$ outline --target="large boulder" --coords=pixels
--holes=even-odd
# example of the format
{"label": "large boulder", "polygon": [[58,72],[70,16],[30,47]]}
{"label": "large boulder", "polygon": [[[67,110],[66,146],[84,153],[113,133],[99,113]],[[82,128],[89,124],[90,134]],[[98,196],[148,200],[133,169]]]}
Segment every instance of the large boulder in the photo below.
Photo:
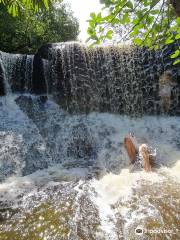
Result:
{"label": "large boulder", "polygon": [[32,92],[36,94],[40,94],[47,93],[48,88],[45,75],[46,73],[46,69],[44,69],[44,63],[42,62],[46,62],[49,61],[49,57],[50,49],[58,44],[54,43],[48,43],[43,45],[38,49],[38,50],[34,57],[33,68],[33,72],[32,81],[33,85],[32,88]]}

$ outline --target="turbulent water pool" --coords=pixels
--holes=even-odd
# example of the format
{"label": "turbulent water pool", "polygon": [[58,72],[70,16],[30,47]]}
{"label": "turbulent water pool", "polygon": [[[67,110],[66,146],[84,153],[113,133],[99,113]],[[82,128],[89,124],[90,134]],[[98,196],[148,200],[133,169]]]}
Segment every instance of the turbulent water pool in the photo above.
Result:
{"label": "turbulent water pool", "polygon": [[[32,95],[11,95],[0,98],[0,176],[1,180],[0,187],[0,240],[86,240],[106,240],[167,239],[180,239],[179,225],[180,211],[180,177],[180,117],[145,116],[140,118],[135,118],[105,113],[96,113],[72,115],[63,110],[49,97],[49,101],[45,96],[36,97]],[[139,166],[133,169],[129,168],[128,159],[123,144],[123,138],[128,132],[133,132],[140,143],[146,141],[157,151],[156,165],[151,173],[147,173]]]}

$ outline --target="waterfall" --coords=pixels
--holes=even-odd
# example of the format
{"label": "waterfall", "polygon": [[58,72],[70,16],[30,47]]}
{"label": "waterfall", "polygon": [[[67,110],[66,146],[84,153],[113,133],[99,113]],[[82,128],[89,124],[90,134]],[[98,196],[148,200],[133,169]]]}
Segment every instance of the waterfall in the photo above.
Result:
{"label": "waterfall", "polygon": [[71,112],[90,112],[94,111],[118,113],[131,115],[158,114],[163,112],[159,94],[159,80],[162,74],[168,70],[172,72],[174,84],[172,88],[171,103],[168,113],[172,115],[179,114],[180,105],[179,101],[180,77],[178,71],[178,66],[173,66],[169,59],[165,50],[154,51],[150,51],[129,46],[108,47],[91,49],[76,43],[64,43],[55,45],[50,48],[48,57],[50,73],[48,76],[48,90],[52,93],[59,104],[67,110]]}
{"label": "waterfall", "polygon": [[[179,66],[173,66],[169,54],[174,46],[169,46],[157,51],[150,51],[129,46],[116,46],[100,47],[92,49],[77,43],[44,44],[35,55],[0,53],[0,208],[0,240],[21,239],[77,240],[81,239],[94,240],[118,240],[141,239],[140,233],[136,229],[143,230],[143,239],[152,239],[156,236],[160,239],[178,239],[178,212],[180,193],[179,183],[180,157],[180,91]],[[145,172],[139,163],[129,167],[129,160],[124,145],[124,137],[129,133],[135,134],[138,144],[147,143],[158,152],[151,172]],[[154,233],[157,229],[160,233]]]}
{"label": "waterfall", "polygon": [[33,60],[34,56],[32,55],[12,54],[1,52],[0,53],[1,65],[3,70],[2,72],[4,81],[5,91],[8,94],[12,92],[27,92],[25,91],[31,92],[32,86],[32,80],[33,64]]}
{"label": "waterfall", "polygon": [[5,57],[9,55],[7,54],[5,54],[0,52],[0,62],[1,70],[1,74],[2,88],[5,89],[0,92],[7,94],[11,92],[11,88],[9,83],[9,79],[10,73],[8,70],[9,70],[8,66],[9,64],[7,60],[6,62],[7,58]]}
{"label": "waterfall", "polygon": [[167,114],[176,115],[180,113],[180,78],[178,66],[172,66],[172,61],[168,57],[170,50],[164,49],[156,51],[149,51],[146,49],[140,49],[129,45],[102,47],[92,49],[77,43],[62,43],[44,46],[34,55],[26,55],[1,53],[1,67],[4,73],[6,93],[10,91],[14,92],[42,94],[52,94],[57,103],[67,110],[72,113],[82,112],[87,113],[94,111],[108,112],[131,115],[156,114],[162,114],[164,112],[160,95],[160,84],[159,80],[166,71],[171,71],[174,84],[171,89],[170,104]]}
{"label": "waterfall", "polygon": [[25,73],[25,92],[32,92],[32,81],[33,67],[33,63],[34,55],[27,55],[26,58]]}
{"label": "waterfall", "polygon": [[5,86],[6,82],[5,77],[5,73],[4,75],[5,72],[3,64],[1,58],[0,59],[0,96],[1,96],[6,94],[6,90],[7,86]]}
{"label": "waterfall", "polygon": [[52,49],[53,53],[51,54],[52,58],[50,61],[52,72],[52,80],[54,83],[53,93],[59,98],[59,102],[64,103],[66,109],[77,111],[89,112],[94,111],[103,111],[116,112],[129,114],[136,111],[142,113],[144,104],[141,87],[143,84],[143,67],[138,60],[138,55],[139,53],[129,47],[109,47],[105,48],[89,49],[83,46],[76,44],[66,44],[64,45],[56,46]]}
{"label": "waterfall", "polygon": [[46,85],[46,90],[47,96],[49,93],[49,83],[48,82],[50,78],[50,68],[49,61],[45,59],[43,59],[43,69],[44,77]]}

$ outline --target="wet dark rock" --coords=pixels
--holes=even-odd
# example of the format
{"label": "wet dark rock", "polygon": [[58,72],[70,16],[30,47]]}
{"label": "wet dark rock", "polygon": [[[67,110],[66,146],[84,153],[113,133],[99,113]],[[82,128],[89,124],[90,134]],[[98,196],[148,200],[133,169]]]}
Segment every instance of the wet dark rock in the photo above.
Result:
{"label": "wet dark rock", "polygon": [[72,142],[71,140],[67,149],[67,154],[69,157],[73,157],[75,159],[82,159],[82,158],[86,160],[95,159],[97,156],[97,148],[96,141],[86,126],[87,125],[81,124],[74,126],[72,130]]}
{"label": "wet dark rock", "polygon": [[43,59],[39,55],[38,53],[34,56],[33,67],[32,84],[32,93],[39,94],[47,93],[47,88],[45,78],[43,64]]}
{"label": "wet dark rock", "polygon": [[47,102],[48,98],[47,96],[40,96],[39,99],[42,104],[43,102],[43,104]]}
{"label": "wet dark rock", "polygon": [[26,111],[30,113],[33,105],[33,101],[31,96],[24,96],[23,95],[19,96],[19,97],[15,99],[16,103],[20,106],[21,109],[26,109]]}
{"label": "wet dark rock", "polygon": [[42,58],[45,59],[47,59],[48,61],[49,53],[49,52],[52,47],[58,45],[54,43],[48,43],[43,45],[38,49],[38,50],[36,54],[37,55]]}
{"label": "wet dark rock", "polygon": [[45,104],[48,99],[48,97],[46,96],[41,96],[33,98],[30,96],[29,96],[22,95],[15,99],[16,103],[20,106],[21,110],[23,110],[28,116],[28,117],[33,119],[36,118],[37,113],[35,112],[38,111],[40,112],[44,110]]}
{"label": "wet dark rock", "polygon": [[29,149],[27,153],[26,152],[25,163],[26,163],[24,169],[23,167],[22,175],[27,175],[32,173],[38,170],[44,169],[48,167],[48,160],[47,156],[33,145],[29,148]]}
{"label": "wet dark rock", "polygon": [[45,77],[46,77],[45,74],[46,74],[45,71],[43,64],[43,60],[44,60],[48,61],[49,59],[50,50],[52,47],[58,45],[56,44],[52,44],[48,43],[40,47],[34,57],[33,68],[33,72],[32,81],[33,83],[32,92],[36,94],[40,94],[47,93],[47,87]]}

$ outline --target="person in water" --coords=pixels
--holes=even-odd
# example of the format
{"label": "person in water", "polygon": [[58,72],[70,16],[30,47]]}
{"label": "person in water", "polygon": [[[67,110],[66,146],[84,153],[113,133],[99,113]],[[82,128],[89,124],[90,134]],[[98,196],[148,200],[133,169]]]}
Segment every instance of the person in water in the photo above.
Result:
{"label": "person in water", "polygon": [[152,148],[146,144],[144,143],[139,145],[137,142],[136,138],[131,134],[128,134],[124,139],[124,146],[127,152],[130,162],[130,164],[134,164],[138,162],[142,165],[147,172],[151,171],[152,166],[154,158],[155,155],[152,152]]}

